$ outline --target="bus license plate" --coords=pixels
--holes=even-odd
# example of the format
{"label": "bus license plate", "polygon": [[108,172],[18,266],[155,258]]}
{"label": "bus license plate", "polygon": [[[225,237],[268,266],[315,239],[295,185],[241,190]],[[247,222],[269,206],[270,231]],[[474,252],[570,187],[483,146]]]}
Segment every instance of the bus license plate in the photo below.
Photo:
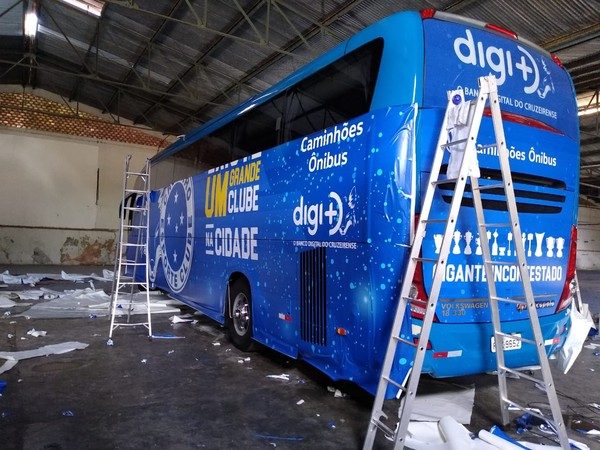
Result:
{"label": "bus license plate", "polygon": [[[505,351],[516,350],[521,349],[522,342],[519,338],[522,336],[519,334],[514,334],[512,335],[518,338],[513,338],[503,337],[503,346]],[[496,345],[494,337],[492,335],[491,340],[491,352],[496,353]]]}

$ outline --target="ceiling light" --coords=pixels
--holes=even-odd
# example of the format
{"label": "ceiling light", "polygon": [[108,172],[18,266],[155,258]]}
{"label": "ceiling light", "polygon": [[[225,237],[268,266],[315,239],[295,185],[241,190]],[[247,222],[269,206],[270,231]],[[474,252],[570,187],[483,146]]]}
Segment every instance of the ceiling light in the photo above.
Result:
{"label": "ceiling light", "polygon": [[97,17],[101,16],[104,5],[104,1],[94,0],[58,0],[63,3],[68,4],[78,9]]}
{"label": "ceiling light", "polygon": [[593,107],[584,109],[578,111],[578,116],[585,116],[595,114],[600,112],[600,107]]}
{"label": "ceiling light", "polygon": [[27,37],[33,38],[36,36],[38,24],[38,19],[37,15],[35,11],[30,11],[25,14],[24,23],[24,32]]}

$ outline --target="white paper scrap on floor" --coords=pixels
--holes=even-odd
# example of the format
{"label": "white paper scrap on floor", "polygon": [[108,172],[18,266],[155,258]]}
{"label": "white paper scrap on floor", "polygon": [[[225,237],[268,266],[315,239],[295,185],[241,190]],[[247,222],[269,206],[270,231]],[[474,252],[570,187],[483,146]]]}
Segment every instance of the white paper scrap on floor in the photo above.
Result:
{"label": "white paper scrap on floor", "polygon": [[36,349],[12,352],[0,352],[0,359],[5,359],[6,361],[0,368],[0,374],[4,373],[16,365],[21,360],[42,356],[46,356],[56,354],[63,354],[74,350],[85,349],[89,345],[84,343],[74,341],[72,342],[66,342],[58,344],[54,344],[41,347]]}

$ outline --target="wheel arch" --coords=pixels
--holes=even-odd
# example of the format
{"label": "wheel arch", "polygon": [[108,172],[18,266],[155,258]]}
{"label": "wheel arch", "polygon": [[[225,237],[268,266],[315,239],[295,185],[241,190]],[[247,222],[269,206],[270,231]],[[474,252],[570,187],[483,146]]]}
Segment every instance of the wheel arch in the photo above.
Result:
{"label": "wheel arch", "polygon": [[248,289],[250,296],[252,296],[252,291],[249,279],[244,272],[236,271],[231,273],[227,281],[226,296],[224,303],[224,308],[223,313],[225,318],[231,318],[231,310],[230,287],[232,284],[239,280],[243,281],[246,285]]}

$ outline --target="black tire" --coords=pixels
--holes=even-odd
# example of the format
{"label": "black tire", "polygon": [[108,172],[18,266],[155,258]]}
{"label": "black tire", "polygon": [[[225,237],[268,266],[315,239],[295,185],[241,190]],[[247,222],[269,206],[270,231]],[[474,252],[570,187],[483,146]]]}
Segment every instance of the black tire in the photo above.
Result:
{"label": "black tire", "polygon": [[238,279],[230,283],[230,292],[228,292],[228,307],[226,311],[227,336],[235,347],[243,351],[251,351],[254,347],[254,343],[252,339],[252,309],[250,289],[247,283],[242,279]]}

